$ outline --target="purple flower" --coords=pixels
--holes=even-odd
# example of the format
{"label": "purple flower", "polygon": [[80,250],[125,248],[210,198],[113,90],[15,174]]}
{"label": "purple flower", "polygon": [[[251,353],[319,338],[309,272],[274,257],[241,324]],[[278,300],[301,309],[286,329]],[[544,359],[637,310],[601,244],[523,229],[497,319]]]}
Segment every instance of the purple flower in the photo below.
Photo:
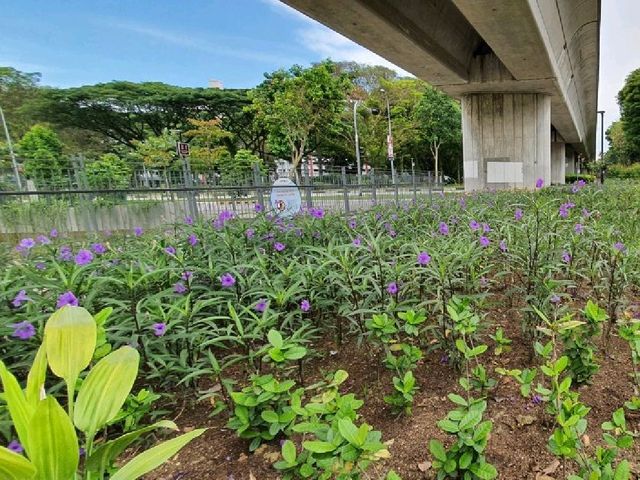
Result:
{"label": "purple flower", "polygon": [[588,209],[584,208],[583,208],[581,213],[584,218],[589,218],[591,214]]}
{"label": "purple flower", "polygon": [[479,228],[480,230],[480,223],[475,220],[471,220],[469,224],[470,227],[472,231],[477,231]]}
{"label": "purple flower", "polygon": [[575,233],[580,234],[582,234],[584,229],[583,225],[579,223],[577,223],[576,225],[575,223],[574,229]]}
{"label": "purple flower", "polygon": [[92,243],[91,249],[97,254],[103,254],[107,251],[105,246],[101,243],[94,243],[93,245]]}
{"label": "purple flower", "polygon": [[259,300],[254,307],[254,308],[257,312],[262,313],[267,309],[267,300],[265,299],[259,299]]}
{"label": "purple flower", "polygon": [[255,230],[251,228],[249,228],[245,231],[245,235],[247,239],[249,239],[253,238],[255,234]]}
{"label": "purple flower", "polygon": [[520,221],[522,219],[523,215],[523,211],[519,208],[517,208],[514,213],[514,217],[516,221]]}
{"label": "purple flower", "polygon": [[24,450],[21,444],[16,440],[12,440],[7,446],[7,450],[8,449],[17,454],[22,454]]}
{"label": "purple flower", "polygon": [[254,206],[255,212],[258,213],[262,212],[263,210],[263,206],[261,204],[257,203],[255,203]]}
{"label": "purple flower", "polygon": [[60,248],[59,259],[65,261],[70,261],[73,257],[72,251],[71,247],[65,245]]}
{"label": "purple flower", "polygon": [[38,270],[42,270],[46,269],[46,264],[42,262],[38,262],[35,264],[35,268]]}
{"label": "purple flower", "polygon": [[300,304],[300,308],[303,312],[307,312],[309,311],[311,307],[310,303],[307,299],[303,299]]}
{"label": "purple flower", "polygon": [[16,246],[16,250],[22,252],[27,251],[34,247],[36,243],[35,242],[33,238],[27,237],[29,238],[24,238],[20,240],[19,244]]}
{"label": "purple flower", "polygon": [[220,278],[221,285],[225,288],[229,288],[233,286],[236,282],[236,280],[231,273],[224,273]]}
{"label": "purple flower", "polygon": [[352,244],[357,247],[361,245],[362,241],[360,235],[353,240]]}
{"label": "purple flower", "polygon": [[52,238],[57,238],[58,236],[58,230],[56,228],[52,228],[54,229],[51,229],[49,237],[50,236]]}
{"label": "purple flower", "polygon": [[393,238],[395,238],[397,235],[396,231],[392,229],[388,231],[389,236]]}
{"label": "purple flower", "polygon": [[76,265],[81,266],[87,265],[88,264],[92,261],[94,257],[90,250],[82,249],[78,251],[78,252],[75,256],[74,260]]}
{"label": "purple flower", "polygon": [[625,245],[621,242],[619,241],[614,244],[614,248],[618,251],[620,252],[624,252],[626,249]]}
{"label": "purple flower", "polygon": [[37,240],[38,243],[42,245],[46,245],[51,243],[51,240],[47,237],[43,235],[39,235],[36,240]]}
{"label": "purple flower", "polygon": [[490,227],[487,223],[483,223],[482,226],[483,232],[486,233],[491,232],[491,228]]}
{"label": "purple flower", "polygon": [[166,323],[162,322],[158,323],[154,323],[152,326],[153,332],[156,337],[160,337],[164,335],[166,332],[167,327]]}
{"label": "purple flower", "polygon": [[537,189],[541,189],[544,185],[544,180],[542,178],[538,178],[535,185]]}
{"label": "purple flower", "polygon": [[138,237],[142,236],[144,231],[143,230],[141,227],[135,227],[134,230],[134,234],[137,238]]}
{"label": "purple flower", "polygon": [[225,210],[223,210],[223,211],[219,213],[218,218],[214,220],[213,224],[214,228],[219,229],[217,230],[222,229],[227,221],[231,220],[234,216],[233,212]]}
{"label": "purple flower", "polygon": [[181,278],[184,281],[188,281],[192,278],[193,274],[193,272],[191,271],[186,271],[182,273]]}
{"label": "purple flower", "polygon": [[56,308],[61,308],[68,305],[71,306],[78,306],[79,304],[77,297],[71,291],[67,291],[59,296],[57,301]]}
{"label": "purple flower", "polygon": [[440,222],[439,225],[439,233],[442,235],[448,235],[449,233],[449,228],[447,224],[443,222]]}
{"label": "purple flower", "polygon": [[429,254],[425,251],[422,251],[418,254],[417,259],[417,263],[422,266],[428,265],[431,260],[431,258]]}
{"label": "purple flower", "polygon": [[323,209],[321,208],[311,208],[310,210],[310,214],[314,217],[320,219],[324,217],[325,213]]}
{"label": "purple flower", "polygon": [[489,238],[485,236],[480,236],[479,241],[479,242],[482,247],[486,247],[489,246],[490,242]]}
{"label": "purple flower", "polygon": [[191,246],[195,246],[197,245],[199,241],[196,235],[194,234],[190,234],[188,238],[188,242]]}
{"label": "purple flower", "polygon": [[176,252],[176,249],[172,246],[168,246],[164,248],[164,252],[169,255],[174,256],[175,256]]}
{"label": "purple flower", "polygon": [[286,248],[284,244],[280,242],[275,242],[273,245],[274,249],[279,252],[283,251]]}
{"label": "purple flower", "polygon": [[26,294],[26,290],[20,290],[18,294],[15,297],[12,302],[12,305],[17,308],[21,307],[24,302],[31,301],[31,300]]}
{"label": "purple flower", "polygon": [[543,400],[541,396],[539,394],[535,394],[532,398],[532,403],[535,405],[539,405],[541,404]]}
{"label": "purple flower", "polygon": [[193,225],[193,218],[190,216],[186,216],[184,222],[185,220],[185,224],[190,226]]}
{"label": "purple flower", "polygon": [[350,219],[348,223],[349,228],[354,229],[356,228],[357,224],[355,219]]}
{"label": "purple flower", "polygon": [[480,286],[484,288],[488,286],[489,285],[489,281],[486,277],[482,276],[479,280]]}
{"label": "purple flower", "polygon": [[561,299],[557,294],[553,294],[550,298],[550,302],[554,304],[556,304],[560,303]]}
{"label": "purple flower", "polygon": [[34,336],[36,332],[35,331],[35,327],[30,323],[26,321],[22,322],[8,325],[14,329],[12,333],[12,337],[18,338],[22,340],[27,340]]}
{"label": "purple flower", "polygon": [[183,294],[188,290],[182,281],[180,281],[175,284],[174,285],[174,292],[178,294]]}
{"label": "purple flower", "polygon": [[562,254],[562,258],[563,262],[568,264],[569,263],[571,262],[572,258],[571,254],[567,251],[565,249]]}
{"label": "purple flower", "polygon": [[464,197],[462,197],[459,199],[459,203],[460,207],[465,208],[466,206],[466,201]]}
{"label": "purple flower", "polygon": [[508,248],[507,245],[506,240],[502,239],[499,244],[499,246],[500,250],[504,253],[507,252]]}
{"label": "purple flower", "polygon": [[397,294],[398,290],[398,287],[396,282],[392,282],[388,284],[387,289],[386,289],[389,294],[393,295]]}

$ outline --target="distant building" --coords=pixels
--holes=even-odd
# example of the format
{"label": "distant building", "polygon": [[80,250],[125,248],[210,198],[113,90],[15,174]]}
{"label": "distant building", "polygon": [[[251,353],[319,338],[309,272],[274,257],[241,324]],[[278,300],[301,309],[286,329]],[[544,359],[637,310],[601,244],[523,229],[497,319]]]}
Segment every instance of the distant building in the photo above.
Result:
{"label": "distant building", "polygon": [[224,89],[224,87],[222,81],[214,79],[210,79],[208,83],[208,88],[217,89]]}

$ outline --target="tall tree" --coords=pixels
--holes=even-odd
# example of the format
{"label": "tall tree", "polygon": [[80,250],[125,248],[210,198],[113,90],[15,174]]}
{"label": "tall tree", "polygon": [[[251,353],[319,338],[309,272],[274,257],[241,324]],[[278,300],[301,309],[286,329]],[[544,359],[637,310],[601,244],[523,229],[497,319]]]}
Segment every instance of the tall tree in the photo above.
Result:
{"label": "tall tree", "polygon": [[157,82],[138,83],[118,81],[108,83],[65,89],[46,89],[38,101],[31,104],[31,108],[36,114],[60,127],[72,127],[85,129],[100,133],[118,143],[133,147],[136,141],[141,142],[149,135],[161,136],[164,129],[184,129],[188,127],[188,120],[193,118],[206,120],[216,118],[220,119],[224,128],[233,132],[234,128],[239,130],[247,122],[242,108],[250,103],[245,90],[226,90],[179,87]]}
{"label": "tall tree", "polygon": [[616,121],[610,125],[605,134],[609,147],[609,148],[605,155],[606,162],[610,164],[618,163],[627,165],[631,163],[631,158],[628,145],[626,139],[622,121]]}
{"label": "tall tree", "polygon": [[434,169],[436,178],[439,173],[439,153],[443,145],[460,143],[461,139],[461,112],[458,103],[443,93],[428,85],[416,110],[415,116],[421,136],[428,145],[434,160]]}
{"label": "tall tree", "polygon": [[640,161],[640,68],[630,73],[625,80],[625,84],[618,95],[618,102],[620,107],[622,126],[631,162],[636,162]]}
{"label": "tall tree", "polygon": [[296,66],[287,71],[280,70],[268,75],[266,80],[252,92],[253,107],[256,117],[256,121],[265,126],[268,133],[268,144],[273,153],[277,155],[288,155],[294,170],[298,166],[303,156],[315,149],[322,135],[334,128],[339,119],[340,113],[345,109],[346,95],[351,86],[347,77],[337,72],[334,63],[327,61],[308,68]]}
{"label": "tall tree", "polygon": [[0,107],[2,107],[11,135],[17,138],[21,138],[29,129],[34,123],[32,116],[25,112],[23,106],[29,101],[36,97],[38,93],[38,84],[40,80],[40,73],[28,73],[22,72],[10,67],[0,67]]}
{"label": "tall tree", "polygon": [[68,162],[63,156],[63,145],[58,136],[52,129],[45,125],[37,124],[28,131],[18,143],[17,148],[24,165],[24,171],[27,177],[32,180],[38,188],[60,188],[68,183],[65,178],[69,177]]}

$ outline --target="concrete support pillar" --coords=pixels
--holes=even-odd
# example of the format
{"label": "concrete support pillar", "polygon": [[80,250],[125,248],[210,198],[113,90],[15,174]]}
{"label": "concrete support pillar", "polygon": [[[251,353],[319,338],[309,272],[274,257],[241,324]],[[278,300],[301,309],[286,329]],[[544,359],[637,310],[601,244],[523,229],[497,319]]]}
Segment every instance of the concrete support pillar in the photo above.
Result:
{"label": "concrete support pillar", "polygon": [[556,185],[565,184],[565,142],[551,142],[551,183]]}
{"label": "concrete support pillar", "polygon": [[516,93],[476,93],[462,96],[462,116],[464,171],[465,190],[524,188],[534,188],[538,178],[542,178],[547,186],[551,181],[551,145],[550,130],[551,104],[549,96],[542,94]]}

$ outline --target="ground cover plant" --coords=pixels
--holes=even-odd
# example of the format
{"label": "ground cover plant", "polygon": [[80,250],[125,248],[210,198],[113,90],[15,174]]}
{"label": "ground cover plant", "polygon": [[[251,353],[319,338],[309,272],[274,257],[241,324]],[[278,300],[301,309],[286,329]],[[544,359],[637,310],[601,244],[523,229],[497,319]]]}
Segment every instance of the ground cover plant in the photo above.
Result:
{"label": "ground cover plant", "polygon": [[[638,297],[638,260],[640,193],[631,183],[612,182],[605,187],[579,182],[565,187],[539,188],[532,192],[489,192],[420,199],[416,204],[378,205],[345,217],[313,207],[290,219],[274,217],[256,204],[256,218],[242,219],[227,210],[211,221],[187,218],[160,231],[107,232],[82,240],[54,230],[16,240],[2,252],[5,267],[0,280],[0,359],[17,378],[25,378],[45,337],[46,320],[60,308],[81,306],[94,314],[96,346],[92,366],[126,347],[139,355],[139,379],[100,437],[107,442],[162,416],[192,427],[210,427],[152,479],[191,474],[209,478],[318,478],[364,479],[373,478],[536,478],[629,479],[636,475],[639,454],[640,336]],[[6,445],[20,456],[25,444],[7,410],[7,393],[0,394],[0,432]],[[53,394],[68,392],[76,380],[50,384]]]}

